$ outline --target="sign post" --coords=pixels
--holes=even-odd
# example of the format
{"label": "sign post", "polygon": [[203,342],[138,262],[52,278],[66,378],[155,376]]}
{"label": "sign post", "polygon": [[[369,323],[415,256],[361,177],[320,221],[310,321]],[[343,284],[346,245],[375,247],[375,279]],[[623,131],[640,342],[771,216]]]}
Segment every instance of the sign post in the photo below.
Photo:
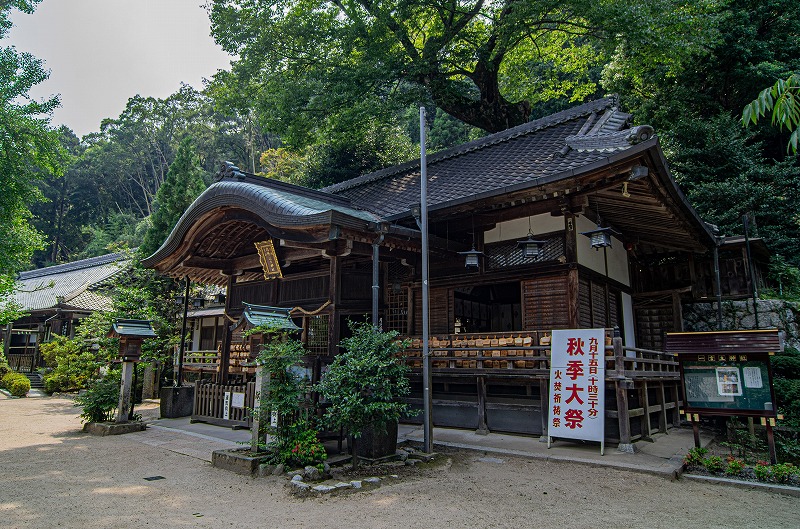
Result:
{"label": "sign post", "polygon": [[684,393],[684,408],[682,412],[692,424],[695,435],[695,446],[700,447],[699,430],[699,415],[759,417],[766,430],[771,462],[777,462],[772,429],[780,418],[775,403],[770,356],[784,347],[778,330],[774,330],[667,333],[666,337],[665,350],[677,356]]}
{"label": "sign post", "polygon": [[554,330],[551,339],[551,367],[549,387],[549,417],[547,439],[549,448],[554,437],[596,441],[600,442],[601,455],[604,455],[605,391],[605,329],[591,329]]}

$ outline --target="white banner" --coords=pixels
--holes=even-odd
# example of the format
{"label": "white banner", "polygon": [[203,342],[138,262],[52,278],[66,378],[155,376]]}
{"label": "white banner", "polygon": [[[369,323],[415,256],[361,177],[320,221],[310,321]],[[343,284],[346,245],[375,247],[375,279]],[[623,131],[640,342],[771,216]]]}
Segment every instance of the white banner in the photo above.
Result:
{"label": "white banner", "polygon": [[550,403],[549,410],[548,436],[604,442],[605,350],[605,330],[601,329],[554,330],[551,339],[551,368],[549,386]]}

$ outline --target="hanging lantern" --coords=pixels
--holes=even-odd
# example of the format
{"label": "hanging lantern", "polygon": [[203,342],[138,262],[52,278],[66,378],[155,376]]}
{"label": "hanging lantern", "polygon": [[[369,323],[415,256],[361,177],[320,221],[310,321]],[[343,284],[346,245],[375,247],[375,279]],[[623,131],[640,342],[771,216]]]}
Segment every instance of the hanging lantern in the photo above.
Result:
{"label": "hanging lantern", "polygon": [[464,252],[457,252],[461,255],[465,255],[465,268],[470,269],[479,270],[479,257],[483,255],[483,252],[477,251],[473,245],[471,250]]}
{"label": "hanging lantern", "polygon": [[533,234],[529,231],[527,239],[517,241],[517,247],[522,249],[524,258],[538,258],[541,252],[541,249],[547,241],[537,240],[533,239]]}
{"label": "hanging lantern", "polygon": [[192,299],[192,304],[194,308],[200,308],[204,307],[205,303],[205,299],[202,297],[197,297]]}
{"label": "hanging lantern", "polygon": [[598,225],[597,229],[590,231],[580,233],[590,239],[591,247],[597,250],[607,247],[612,247],[612,234],[619,234],[616,231],[608,227],[603,228]]}

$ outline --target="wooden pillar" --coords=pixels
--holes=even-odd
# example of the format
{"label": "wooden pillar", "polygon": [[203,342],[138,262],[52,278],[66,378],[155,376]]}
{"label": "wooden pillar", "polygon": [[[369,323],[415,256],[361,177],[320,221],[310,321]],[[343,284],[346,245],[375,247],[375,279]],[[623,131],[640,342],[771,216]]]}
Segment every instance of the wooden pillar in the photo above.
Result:
{"label": "wooden pillar", "polygon": [[620,439],[618,447],[618,451],[626,453],[634,453],[634,448],[631,439],[631,435],[629,405],[627,391],[631,381],[625,377],[624,360],[624,353],[622,345],[622,339],[618,328],[615,328],[612,342],[615,359],[615,370],[617,373],[615,383],[617,406],[617,411]]}
{"label": "wooden pillar", "polygon": [[659,384],[659,394],[658,392],[659,402],[661,407],[659,415],[659,426],[658,431],[661,433],[668,433],[668,429],[667,406],[665,388],[664,383],[662,380]]}
{"label": "wooden pillar", "polygon": [[[227,384],[229,373],[230,353],[232,338],[232,324],[229,322],[224,322],[222,343],[220,349],[220,353],[217,382],[219,384]],[[226,304],[225,313],[227,314],[229,310],[231,301],[231,293],[235,276],[229,274],[226,289]]]}
{"label": "wooden pillar", "polygon": [[340,293],[341,271],[341,258],[335,255],[329,256],[330,261],[329,268],[329,287],[328,298],[332,303],[329,307],[328,344],[328,354],[332,357],[336,355],[340,334],[339,323],[338,303],[341,297]]}
{"label": "wooden pillar", "polygon": [[478,418],[478,427],[475,434],[484,435],[489,435],[489,430],[487,425],[486,412],[486,380],[484,376],[477,376],[477,396]]}
{"label": "wooden pillar", "polygon": [[651,433],[652,429],[650,415],[650,411],[648,389],[648,385],[646,381],[642,381],[638,389],[639,397],[639,402],[643,409],[641,428],[642,432],[642,439],[652,441]]}
{"label": "wooden pillar", "polygon": [[7,360],[9,355],[12,334],[13,328],[13,324],[9,323],[6,327],[6,333],[4,339],[4,346],[3,353]]}
{"label": "wooden pillar", "polygon": [[682,332],[683,328],[682,307],[679,292],[672,292],[673,323],[673,328],[675,332]]}
{"label": "wooden pillar", "polygon": [[577,268],[573,268],[569,270],[567,277],[567,293],[568,327],[574,329],[579,328],[579,277]]}

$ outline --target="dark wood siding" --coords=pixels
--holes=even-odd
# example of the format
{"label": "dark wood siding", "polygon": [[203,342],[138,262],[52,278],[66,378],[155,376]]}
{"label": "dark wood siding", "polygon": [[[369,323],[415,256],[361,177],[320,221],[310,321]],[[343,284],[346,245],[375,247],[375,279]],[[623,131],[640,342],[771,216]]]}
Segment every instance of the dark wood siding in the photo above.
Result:
{"label": "dark wood siding", "polygon": [[276,302],[275,297],[277,281],[268,281],[250,282],[239,284],[234,284],[229,291],[229,306],[231,311],[235,313],[241,313],[242,309],[242,302],[264,305],[274,305]]}
{"label": "dark wood siding", "polygon": [[[430,315],[429,330],[431,334],[452,333],[454,325],[453,300],[453,291],[447,288],[439,288],[437,289],[430,289],[429,295]],[[421,291],[417,290],[414,296],[414,333],[422,333],[422,298]]]}
{"label": "dark wood siding", "polygon": [[295,279],[285,278],[281,280],[279,300],[280,303],[297,302],[322,299],[327,299],[329,280],[329,275],[320,275]]}
{"label": "dark wood siding", "polygon": [[562,275],[550,276],[522,281],[523,330],[549,329],[568,328],[569,324],[567,286],[567,274]]}

